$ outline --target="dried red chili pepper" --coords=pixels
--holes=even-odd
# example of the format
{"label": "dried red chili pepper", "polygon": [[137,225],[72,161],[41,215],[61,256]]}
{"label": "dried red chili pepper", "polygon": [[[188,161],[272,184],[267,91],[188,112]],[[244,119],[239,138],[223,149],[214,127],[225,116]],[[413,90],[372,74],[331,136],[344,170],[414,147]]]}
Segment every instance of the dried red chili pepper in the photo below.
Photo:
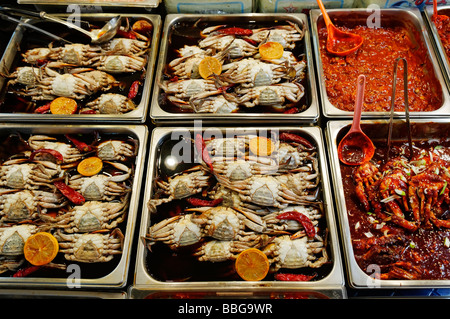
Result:
{"label": "dried red chili pepper", "polygon": [[141,82],[137,80],[131,84],[128,94],[128,98],[130,99],[134,99],[137,95],[139,91],[139,87],[141,84]]}
{"label": "dried red chili pepper", "polygon": [[275,280],[284,281],[309,281],[316,277],[317,274],[311,275],[296,274],[284,273],[279,273],[274,275]]}
{"label": "dried red chili pepper", "polygon": [[292,107],[290,108],[289,108],[284,111],[283,110],[283,114],[295,114],[299,112],[299,109],[296,107]]}
{"label": "dried red chili pepper", "polygon": [[13,274],[13,277],[25,277],[33,273],[41,268],[41,266],[30,266],[19,270]]}
{"label": "dried red chili pepper", "polygon": [[48,103],[44,105],[39,107],[34,110],[34,113],[38,113],[42,114],[48,112],[50,112],[50,104],[52,103]]}
{"label": "dried red chili pepper", "polygon": [[302,137],[298,135],[290,133],[288,133],[282,132],[279,137],[281,141],[286,141],[299,143],[310,149],[314,149],[314,147],[309,141]]}
{"label": "dried red chili pepper", "polygon": [[136,37],[132,32],[128,32],[123,30],[118,29],[116,35],[117,33],[117,36],[130,39],[136,39]]}
{"label": "dried red chili pepper", "polygon": [[94,114],[98,113],[94,110],[90,109],[89,110],[85,110],[80,112],[80,114]]}
{"label": "dried red chili pepper", "polygon": [[70,200],[73,204],[80,205],[84,204],[85,200],[85,199],[82,195],[66,184],[62,181],[54,181],[53,183],[64,196]]}
{"label": "dried red chili pepper", "polygon": [[253,32],[251,29],[247,29],[235,27],[232,27],[228,28],[220,29],[216,32],[223,34],[229,35],[246,36],[250,36],[254,33]]}
{"label": "dried red chili pepper", "polygon": [[305,215],[299,212],[295,211],[290,211],[282,213],[276,217],[279,219],[294,220],[302,224],[308,237],[314,237],[316,233],[315,228],[310,219]]}
{"label": "dried red chili pepper", "polygon": [[36,155],[43,153],[49,154],[53,156],[59,163],[63,162],[63,157],[61,153],[55,150],[51,149],[40,149],[33,151],[30,155],[30,160],[32,160],[34,159]]}
{"label": "dried red chili pepper", "polygon": [[188,198],[187,200],[189,204],[194,205],[192,206],[210,207],[214,207],[220,204],[223,200],[223,198],[220,198],[212,200],[208,200],[196,198]]}
{"label": "dried red chili pepper", "polygon": [[89,145],[76,139],[72,137],[67,134],[65,136],[69,141],[73,143],[78,150],[84,152],[88,152],[93,150],[92,146]]}
{"label": "dried red chili pepper", "polygon": [[212,173],[213,169],[212,162],[208,152],[206,149],[206,146],[201,134],[197,134],[195,137],[195,145],[198,153],[200,153],[202,157],[202,159],[209,167]]}

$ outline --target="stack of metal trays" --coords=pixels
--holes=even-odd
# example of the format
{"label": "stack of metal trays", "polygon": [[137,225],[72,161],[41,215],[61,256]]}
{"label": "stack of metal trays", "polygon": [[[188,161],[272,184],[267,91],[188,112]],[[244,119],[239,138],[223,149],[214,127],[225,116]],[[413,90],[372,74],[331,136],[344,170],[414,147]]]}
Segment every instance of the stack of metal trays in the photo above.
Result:
{"label": "stack of metal trays", "polygon": [[[64,96],[72,97],[78,94],[77,100],[79,104],[76,114],[52,114],[45,110],[46,103],[52,100],[41,97],[47,94],[51,94],[54,89],[51,79],[50,69],[71,68],[64,73],[74,72],[77,82],[88,72],[76,74],[75,67],[96,70],[102,66],[93,65],[90,61],[99,62],[99,48],[91,49],[84,48],[68,49],[67,55],[62,53],[59,59],[50,59],[45,53],[50,47],[55,48],[64,47],[65,43],[57,43],[47,36],[18,25],[1,60],[2,72],[6,77],[0,77],[1,97],[2,101],[0,113],[0,121],[31,122],[67,122],[74,123],[101,122],[142,123],[146,121],[160,34],[161,20],[160,15],[138,14],[122,14],[122,25],[126,26],[126,19],[130,25],[139,20],[147,21],[150,30],[146,41],[149,46],[138,59],[143,59],[142,66],[138,72],[120,73],[111,70],[106,73],[113,77],[110,84],[86,97],[82,97],[82,89],[70,89],[69,83]],[[87,39],[78,32],[61,25],[46,21],[33,19],[25,19],[24,21],[50,32],[73,43],[88,44]],[[93,25],[101,26],[116,14],[81,14],[80,19]],[[133,83],[137,82],[137,94],[131,99],[133,106],[128,108],[130,101],[122,102],[122,98],[127,97]],[[21,82],[26,77],[14,71],[24,71],[31,67],[39,68],[33,80],[32,71],[25,83]],[[44,48],[36,55],[30,55],[33,61],[24,62],[22,54],[26,54],[29,49]],[[106,99],[100,100],[101,93],[112,93],[117,94],[114,100]],[[80,65],[73,65],[75,56],[79,56],[87,62]],[[108,63],[116,63],[117,59],[113,61],[107,59],[104,66],[109,70]],[[70,65],[55,66],[54,62],[62,62]],[[121,56],[116,46],[112,53],[117,52],[114,56]],[[132,62],[120,62],[129,68]],[[94,103],[87,108],[87,103]],[[102,102],[95,105],[94,101]],[[66,15],[67,20],[72,17]],[[127,106],[125,110],[120,108]]]}
{"label": "stack of metal trays", "polygon": [[[247,124],[259,122],[292,122],[309,124],[317,122],[320,114],[317,97],[309,30],[307,16],[303,14],[236,14],[220,15],[170,14],[166,16],[154,84],[150,113],[150,117],[155,124],[162,125],[200,120],[206,123],[236,123],[236,121],[243,121]],[[184,105],[180,106],[168,100],[166,92],[161,88],[161,84],[168,82],[181,83],[182,77],[178,75],[174,76],[174,72],[167,65],[180,57],[180,50],[187,46],[198,46],[199,42],[207,36],[201,33],[206,27],[221,26],[254,30],[265,28],[275,33],[279,27],[297,25],[303,34],[303,38],[296,42],[292,51],[296,60],[305,62],[306,68],[301,80],[277,79],[276,85],[287,82],[298,82],[304,94],[298,102],[283,102],[282,107],[278,108],[263,104],[250,107],[240,106],[236,112],[212,111],[205,112],[206,107],[199,108],[195,112],[187,98],[183,100]],[[244,37],[240,40],[245,46],[256,48],[252,55],[257,53],[257,41]],[[215,40],[216,44],[210,46],[213,51],[228,39],[219,33]],[[180,68],[184,67],[187,74],[191,74],[191,66],[186,58],[176,67]],[[284,70],[287,77],[291,66],[291,62],[281,61],[279,70]],[[226,92],[233,89],[235,84],[232,78],[227,84],[227,88],[221,87]],[[247,94],[254,94],[254,98],[260,96],[256,89]],[[225,51],[231,47],[224,44],[221,50]],[[242,76],[247,67],[238,70]],[[284,94],[279,94],[278,99],[285,99]],[[260,94],[268,94],[269,91]],[[255,74],[250,76],[256,78]],[[255,80],[251,78],[248,82]],[[223,80],[222,76],[217,77]]]}
{"label": "stack of metal trays", "polygon": [[[128,293],[131,298],[162,298],[182,296],[213,298],[228,296],[237,297],[264,297],[287,298],[291,296],[313,298],[346,298],[340,250],[322,133],[321,128],[308,126],[303,128],[287,127],[257,127],[241,128],[219,127],[157,127],[153,131],[151,140],[142,215],[137,252],[134,282]],[[229,256],[226,249],[219,249],[220,255],[208,255],[206,245],[227,244],[228,240],[219,239],[200,230],[200,236],[188,220],[210,214],[184,210],[190,208],[211,209],[223,211],[248,207],[254,214],[259,208],[258,217],[263,218],[271,211],[299,210],[292,202],[286,204],[288,190],[281,187],[275,196],[275,202],[270,202],[271,193],[265,193],[262,199],[265,205],[253,206],[239,195],[233,197],[222,194],[229,187],[245,182],[251,183],[253,174],[257,174],[258,164],[254,164],[254,172],[248,177],[234,175],[232,167],[233,161],[221,162],[219,151],[221,142],[227,142],[228,148],[240,139],[239,148],[251,157],[246,138],[265,137],[274,142],[273,156],[281,155],[281,148],[275,142],[278,138],[283,139],[290,133],[302,141],[305,152],[303,174],[319,174],[311,177],[317,182],[312,188],[308,203],[303,202],[305,209],[316,207],[323,212],[315,223],[318,233],[308,235],[309,240],[323,240],[319,250],[308,257],[317,268],[307,262],[288,269],[284,266],[275,273],[292,273],[298,276],[294,281],[283,281],[271,272],[261,281],[245,281],[238,276],[234,268],[234,261],[240,250],[233,250]],[[216,150],[211,163],[214,174],[207,170],[209,166],[198,157],[202,141],[206,151]],[[269,221],[266,228],[254,232],[258,241],[264,238],[276,243],[280,234],[269,233]],[[243,234],[239,240],[227,239],[235,245],[252,245]],[[262,179],[276,180],[272,170],[262,175]],[[255,247],[265,250],[267,242],[260,241]],[[180,214],[186,216],[181,223],[172,217]],[[228,174],[220,169],[222,165],[230,165]],[[210,204],[216,194],[220,200],[214,204]],[[267,157],[258,156],[262,164]],[[241,198],[243,202],[236,202],[231,199]],[[291,252],[301,259],[302,254]],[[186,186],[194,181],[200,184]],[[246,188],[241,186],[240,191],[244,193]],[[167,227],[156,230],[165,223]],[[278,170],[280,176],[288,177]],[[189,239],[185,246],[183,238]],[[247,164],[256,162],[247,159]],[[183,178],[192,181],[183,183]],[[218,205],[212,208],[203,205]],[[261,175],[255,175],[255,182]],[[207,179],[209,183],[200,182]],[[257,198],[256,193],[251,201]],[[181,226],[182,231],[176,230]]]}
{"label": "stack of metal trays", "polygon": [[[448,91],[430,38],[421,14],[418,9],[382,9],[374,11],[363,9],[355,9],[347,10],[333,9],[328,11],[334,25],[352,28],[359,26],[364,26],[368,28],[372,25],[378,27],[388,27],[399,31],[399,37],[409,37],[408,45],[413,52],[420,52],[425,56],[419,61],[426,61],[416,68],[410,66],[409,71],[409,77],[419,76],[419,72],[428,79],[430,89],[427,99],[435,104],[432,109],[424,111],[415,111],[411,109],[411,100],[423,97],[409,93],[410,111],[410,117],[431,117],[448,116],[450,108]],[[319,30],[325,26],[320,10],[310,10],[312,36],[314,44],[315,57],[322,108],[324,116],[331,119],[348,118],[353,116],[353,111],[349,111],[354,104],[351,100],[355,93],[347,90],[355,89],[351,82],[340,88],[333,87],[334,95],[342,96],[339,92],[344,92],[348,97],[345,111],[343,107],[339,108],[330,101],[330,97],[327,92],[326,79],[324,72],[324,66],[320,47]],[[339,58],[334,63],[340,62],[347,65],[349,69],[360,71],[355,75],[354,84],[359,74],[365,74],[367,78],[366,87],[366,102],[374,100],[379,101],[382,96],[384,105],[380,109],[381,102],[373,103],[378,111],[362,111],[362,118],[385,118],[389,117],[391,89],[385,85],[381,87],[368,87],[373,76],[371,69],[365,70],[361,63],[356,66],[352,65],[351,57]],[[385,84],[392,83],[392,72],[386,75]],[[401,117],[405,115],[404,111],[399,111],[396,106],[395,117]],[[398,83],[397,96],[400,97],[402,88]],[[362,58],[357,52],[356,57]],[[381,59],[385,57],[376,55]],[[370,68],[369,61],[366,66]],[[382,79],[380,75],[377,79]]]}
{"label": "stack of metal trays", "polygon": [[[407,136],[407,123],[403,120],[394,120],[392,132],[392,153],[387,163],[385,158],[386,142],[389,126],[387,120],[365,120],[361,122],[362,129],[372,140],[377,148],[373,162],[364,166],[347,166],[339,162],[337,147],[340,141],[352,125],[350,121],[328,121],[326,131],[327,146],[329,150],[329,161],[332,174],[335,197],[348,279],[349,288],[387,288],[391,289],[402,288],[450,288],[448,257],[448,228],[434,226],[445,220],[445,215],[438,212],[441,205],[436,201],[431,201],[431,189],[442,184],[438,176],[430,184],[425,177],[418,185],[409,182],[404,194],[404,184],[400,181],[408,178],[394,179],[394,173],[402,171],[413,176],[428,174],[419,165],[434,163],[427,160],[433,158],[438,169],[429,173],[429,177],[445,174],[446,169],[438,165],[438,157],[447,158],[449,123],[446,119],[418,119],[410,121],[414,146],[415,157],[408,161]],[[417,210],[404,208],[403,197],[407,198],[411,206],[416,202],[425,205]],[[431,226],[426,223],[427,209],[431,209],[438,219],[431,221]],[[384,199],[377,203],[384,208],[377,212],[375,198],[384,194]],[[356,190],[358,182],[362,182],[363,192],[358,194]],[[414,210],[420,214],[421,222],[412,216]],[[368,199],[369,209],[365,208],[362,197]],[[390,208],[398,207],[403,213],[403,218],[397,209],[390,212]],[[420,199],[415,197],[416,193],[421,195]],[[381,174],[374,168],[378,166]],[[383,213],[388,217],[383,220]],[[359,171],[361,179],[356,176]],[[376,183],[382,181],[384,186]],[[445,194],[444,188],[440,196]],[[431,203],[430,208],[425,202]],[[390,179],[393,183],[388,185]],[[419,149],[429,150],[424,152]],[[387,193],[394,189],[393,193]]]}
{"label": "stack of metal trays", "polygon": [[[112,125],[59,125],[2,123],[0,127],[1,142],[0,153],[2,160],[2,209],[0,235],[2,240],[0,286],[5,288],[50,289],[78,288],[84,289],[125,288],[132,255],[133,239],[140,200],[142,178],[147,145],[148,131],[145,126]],[[59,251],[51,263],[35,268],[23,256],[23,246],[29,236],[40,231],[51,232],[59,242]],[[80,159],[97,156],[103,159],[103,167],[99,173],[90,177],[78,175],[76,165]],[[56,186],[52,180],[61,180],[83,195],[86,203],[71,204],[77,198],[66,189],[62,198],[58,191],[50,190]],[[36,179],[36,175],[25,173],[30,164],[33,170],[41,170],[52,177],[48,181]],[[55,167],[53,157],[58,158],[61,153],[63,162]],[[19,186],[21,171],[27,177],[23,186]],[[84,152],[77,149],[84,143],[92,147],[92,151],[80,147]],[[119,146],[108,147],[116,140]],[[106,179],[99,184],[95,180],[101,178]],[[26,156],[34,153],[32,161]],[[75,179],[82,183],[74,185]],[[118,153],[112,152],[115,147]]]}

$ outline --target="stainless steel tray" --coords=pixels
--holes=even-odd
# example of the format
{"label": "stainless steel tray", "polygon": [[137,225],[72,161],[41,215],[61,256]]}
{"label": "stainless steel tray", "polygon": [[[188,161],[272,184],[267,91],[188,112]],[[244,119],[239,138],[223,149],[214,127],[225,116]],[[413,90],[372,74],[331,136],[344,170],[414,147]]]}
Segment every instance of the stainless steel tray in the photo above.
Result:
{"label": "stainless steel tray", "polygon": [[[447,85],[448,89],[450,89],[450,70],[449,61],[439,35],[436,28],[435,24],[431,20],[433,13],[432,6],[427,6],[424,11],[424,15],[431,32],[431,37],[433,40],[433,46],[436,51],[439,58],[439,64],[441,67],[442,72],[444,76],[445,81]],[[443,14],[445,15],[450,14],[450,6],[447,5],[443,6],[439,6],[438,9],[438,14]],[[439,12],[441,10],[445,10],[440,13]]]}
{"label": "stainless steel tray", "polygon": [[[153,8],[157,8],[161,0],[134,0],[129,1],[125,0],[114,0],[110,1],[100,0],[77,0],[76,2],[78,5],[101,6],[110,7],[115,6],[138,7]],[[48,5],[66,6],[75,3],[70,1],[46,0],[18,0],[17,2],[20,4]]]}
{"label": "stainless steel tray", "polygon": [[[158,60],[158,66],[156,71],[150,112],[150,116],[155,125],[160,123],[167,124],[185,122],[196,120],[202,120],[211,123],[235,123],[236,120],[243,120],[249,123],[273,121],[294,121],[297,123],[312,123],[317,122],[320,114],[316,90],[313,62],[307,16],[303,14],[260,14],[255,13],[251,14],[204,15],[190,14],[167,14],[164,24],[160,50]],[[185,113],[181,112],[169,111],[167,107],[160,105],[159,100],[162,91],[158,84],[163,77],[164,68],[168,62],[168,51],[173,49],[170,43],[171,34],[176,30],[177,24],[184,22],[190,24],[194,24],[198,19],[213,24],[230,24],[234,23],[243,24],[254,24],[271,26],[274,21],[289,21],[305,27],[305,36],[301,43],[304,47],[304,51],[307,65],[305,94],[307,101],[307,110],[296,114],[268,113],[258,113],[253,111],[248,113],[214,114]],[[185,32],[184,30],[178,30],[179,34]]]}
{"label": "stainless steel tray", "polygon": [[[333,186],[342,241],[349,286],[353,288],[439,288],[450,287],[450,280],[384,280],[376,279],[376,274],[370,276],[361,269],[355,260],[348,217],[343,184],[337,150],[337,146],[344,133],[347,132],[351,125],[351,121],[346,121],[328,121],[325,133],[328,150],[328,154],[333,183]],[[441,129],[437,125],[443,125],[447,131],[450,125],[447,119],[415,119],[410,122],[417,127],[413,130],[414,134],[413,139],[431,139]],[[367,131],[370,126],[375,124],[380,126],[376,131],[372,128],[370,138],[382,140],[387,139],[388,125],[388,121],[384,120],[364,120],[360,122],[364,130]],[[401,132],[405,132],[406,127],[405,120],[394,120],[393,135],[393,140],[399,133],[405,138]]]}
{"label": "stainless steel tray", "polygon": [[[152,35],[145,77],[143,80],[143,84],[140,88],[142,91],[141,99],[134,110],[124,114],[82,114],[62,115],[46,114],[24,113],[0,113],[0,121],[25,121],[48,122],[64,121],[67,122],[104,122],[109,123],[113,122],[134,123],[144,123],[148,112],[148,107],[151,91],[154,72],[154,66],[158,48],[161,25],[161,18],[159,15],[143,14],[120,14],[124,18],[138,18],[146,20],[153,26]],[[22,43],[27,43],[27,29],[18,25],[6,49],[0,62],[1,69],[4,74],[8,74],[21,53],[18,51]],[[118,14],[81,14],[80,19],[93,22],[98,21],[105,22]],[[4,90],[8,79],[0,76],[0,92],[4,96]],[[35,25],[51,23],[33,19],[24,19],[24,21]],[[50,38],[42,36],[42,39],[48,39],[48,44],[42,44],[43,48],[51,42]],[[67,15],[54,15],[63,18],[67,18]],[[58,35],[58,31],[50,30],[50,31]]]}
{"label": "stainless steel tray", "polygon": [[[450,112],[450,97],[448,92],[445,88],[445,81],[439,67],[438,60],[432,47],[432,44],[430,39],[420,12],[418,9],[413,8],[409,9],[379,9],[381,24],[384,21],[404,21],[408,29],[412,28],[416,29],[421,36],[416,40],[426,44],[428,55],[433,65],[433,70],[442,88],[442,105],[438,110],[427,112],[410,112],[410,117],[426,117],[447,116]],[[311,10],[310,14],[311,22],[311,29],[315,54],[315,59],[317,71],[319,87],[319,93],[321,100],[321,105],[324,116],[334,119],[353,117],[353,112],[341,110],[331,104],[326,93],[325,80],[319,46],[318,31],[324,23],[320,10]],[[361,25],[365,25],[372,12],[365,9],[332,9],[327,11],[331,17],[339,17],[340,19],[352,21],[361,21]],[[389,117],[389,112],[362,112],[362,118],[385,118]],[[405,112],[395,112],[395,117],[400,117],[404,116]]]}
{"label": "stainless steel tray", "polygon": [[247,129],[229,128],[220,127],[216,128],[173,127],[155,128],[152,133],[147,173],[147,182],[143,202],[143,209],[139,237],[141,238],[146,235],[151,224],[151,214],[146,204],[152,196],[154,190],[152,182],[158,174],[157,166],[161,161],[159,154],[163,146],[163,142],[166,142],[165,151],[170,150],[171,145],[188,138],[193,133],[216,132],[229,133],[233,137],[237,133],[255,132],[276,130],[297,133],[307,137],[316,144],[317,148],[321,178],[320,187],[324,204],[324,214],[329,231],[328,242],[330,253],[329,257],[332,262],[324,277],[319,280],[307,282],[294,282],[270,281],[250,282],[229,280],[213,281],[188,281],[184,282],[164,281],[155,278],[150,274],[146,265],[148,250],[143,240],[139,240],[137,248],[136,266],[133,289],[147,291],[163,291],[169,293],[180,291],[202,291],[218,295],[222,293],[237,294],[246,291],[251,294],[255,292],[267,292],[275,290],[282,291],[309,291],[336,290],[340,296],[344,285],[338,238],[337,234],[330,185],[328,178],[326,156],[320,128],[307,126],[303,128],[295,127],[252,127]]}
{"label": "stainless steel tray", "polygon": [[[141,187],[148,134],[148,130],[146,126],[132,126],[124,125],[120,126],[104,125],[72,125],[68,126],[54,125],[30,125],[1,123],[0,126],[0,134],[7,136],[12,133],[27,134],[55,135],[74,134],[95,134],[97,131],[100,135],[105,134],[116,134],[127,135],[137,140],[139,146],[134,165],[134,179],[132,185],[130,200],[126,221],[123,222],[123,231],[124,238],[122,255],[114,259],[115,267],[108,273],[100,277],[93,274],[83,274],[83,264],[78,269],[80,269],[78,274],[74,272],[78,270],[75,267],[64,276],[57,278],[40,278],[31,276],[25,277],[4,277],[0,276],[0,286],[4,288],[13,288],[18,287],[25,288],[70,288],[77,287],[82,289],[101,288],[121,288],[125,286],[129,269],[135,228],[141,191]],[[70,266],[70,260],[65,263]]]}

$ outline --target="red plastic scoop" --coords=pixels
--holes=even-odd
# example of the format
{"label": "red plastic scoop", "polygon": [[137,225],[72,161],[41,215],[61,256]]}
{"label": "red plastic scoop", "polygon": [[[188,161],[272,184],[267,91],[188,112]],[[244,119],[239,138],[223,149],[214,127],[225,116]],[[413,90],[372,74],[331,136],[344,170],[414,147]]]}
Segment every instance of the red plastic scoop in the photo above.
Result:
{"label": "red plastic scoop", "polygon": [[327,51],[332,54],[339,56],[344,56],[350,54],[354,52],[361,47],[363,41],[362,37],[356,34],[342,31],[336,28],[333,24],[327,13],[325,8],[321,0],[316,0],[319,6],[323,16],[327,29]]}
{"label": "red plastic scoop", "polygon": [[375,148],[369,137],[362,132],[360,125],[360,121],[363,103],[364,99],[365,77],[364,75],[359,75],[357,82],[357,87],[356,100],[353,121],[352,125],[349,131],[340,142],[338,146],[338,156],[341,162],[348,165],[359,165],[370,160],[373,156],[375,152]]}

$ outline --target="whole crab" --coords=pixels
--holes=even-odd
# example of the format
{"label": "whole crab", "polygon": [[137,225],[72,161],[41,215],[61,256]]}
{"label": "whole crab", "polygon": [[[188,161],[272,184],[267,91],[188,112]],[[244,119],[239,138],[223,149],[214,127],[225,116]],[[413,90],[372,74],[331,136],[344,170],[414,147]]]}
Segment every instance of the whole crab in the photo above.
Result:
{"label": "whole crab", "polygon": [[149,42],[143,41],[137,39],[119,38],[113,38],[113,39],[101,45],[101,49],[105,52],[102,53],[105,55],[111,54],[122,55],[140,55],[145,52],[145,51],[149,46]]}
{"label": "whole crab", "polygon": [[[215,207],[200,207],[188,209],[186,211],[197,211],[203,213],[199,216],[194,216],[190,219],[195,223],[202,225],[203,235],[207,237],[211,237],[218,240],[232,240],[247,241],[256,239],[260,236],[256,233],[260,233],[264,231],[266,227],[262,219],[257,215],[245,212],[239,212],[232,208],[221,206]],[[251,231],[245,231],[248,227]]]}
{"label": "whole crab", "polygon": [[80,233],[91,232],[108,229],[109,230],[116,228],[119,224],[125,220],[126,215],[129,204],[129,196],[125,196],[121,202],[117,201],[113,202],[87,201],[82,205],[76,205],[66,213],[52,220],[53,224],[63,228],[66,233]]}
{"label": "whole crab", "polygon": [[57,177],[61,172],[60,166],[49,161],[31,161],[25,158],[20,158],[18,159],[9,160],[0,165],[0,185],[16,189],[37,189],[42,186],[54,189],[52,184],[53,178]]}
{"label": "whole crab", "polygon": [[37,85],[31,88],[27,88],[19,93],[29,96],[34,100],[53,100],[57,96],[67,97],[77,99],[82,99],[93,94],[101,89],[105,89],[101,82],[97,81],[92,77],[90,75],[84,74],[84,72],[72,74],[68,73],[60,74],[49,67],[45,67],[45,72]]}
{"label": "whole crab", "polygon": [[162,242],[168,245],[171,249],[176,250],[177,248],[192,245],[198,243],[202,238],[202,230],[199,224],[192,221],[192,214],[187,214],[185,215],[178,215],[165,219],[160,222],[149,227],[148,233],[146,235],[143,239],[146,241],[149,248],[157,242]]}
{"label": "whole crab", "polygon": [[114,162],[104,161],[106,163],[124,172],[123,174],[115,175],[112,176],[101,173],[93,176],[87,177],[80,174],[74,175],[69,178],[68,185],[80,193],[87,200],[94,200],[101,201],[105,200],[109,201],[126,194],[131,191],[130,187],[122,183],[118,183],[128,180],[131,175],[132,170],[123,164]]}
{"label": "whole crab", "polygon": [[135,103],[130,99],[126,96],[121,94],[115,93],[104,93],[94,100],[86,103],[85,107],[88,109],[94,110],[101,114],[121,114],[129,112],[135,109],[136,107]]}
{"label": "whole crab", "polygon": [[253,45],[247,41],[243,39],[237,38],[233,35],[217,34],[213,34],[206,37],[199,42],[199,47],[203,49],[210,49],[218,51],[226,51],[228,56],[233,59],[251,56],[258,52],[258,47]]}
{"label": "whole crab", "polygon": [[250,108],[259,105],[263,105],[277,107],[283,107],[286,101],[289,101],[294,103],[299,102],[304,95],[304,87],[299,83],[293,83],[288,82],[277,84],[238,89],[235,91],[238,96],[234,96],[230,93],[226,94],[226,97],[231,100]]}
{"label": "whole crab", "polygon": [[57,193],[33,190],[35,191],[25,190],[11,190],[0,193],[0,217],[1,215],[0,223],[11,222],[21,222],[27,220],[32,220],[44,216],[48,208],[59,208],[64,207],[67,203],[66,199],[61,195]]}
{"label": "whole crab", "polygon": [[[156,192],[158,198],[153,198],[149,200],[148,207],[150,211],[154,211],[158,205],[170,202],[173,200],[181,199],[198,193],[210,185],[210,180],[211,176],[207,174],[200,166],[197,166],[182,173],[182,174],[171,177],[166,181],[159,179],[156,180],[156,185],[158,188]],[[160,193],[169,197],[159,198]]]}
{"label": "whole crab", "polygon": [[250,241],[245,241],[245,242],[233,240],[233,241],[212,240],[204,243],[197,249],[193,255],[197,257],[199,261],[218,262],[223,262],[223,261],[236,259],[239,254],[243,251],[249,248],[256,248],[261,246],[262,240],[258,238]]}
{"label": "whole crab", "polygon": [[188,80],[169,81],[165,81],[161,83],[161,87],[167,95],[167,99],[172,102],[182,107],[187,108],[191,108],[189,101],[190,98],[194,98],[198,94],[208,92],[213,92],[217,91],[217,89],[214,80],[194,79],[186,79]]}
{"label": "whole crab", "polygon": [[27,66],[22,66],[24,67],[20,67],[16,68],[14,72],[7,76],[7,78],[10,78],[7,85],[14,85],[17,83],[22,84],[26,86],[32,86],[37,85],[42,74],[41,73],[41,69],[37,67]]}
{"label": "whole crab", "polygon": [[267,206],[271,207],[284,208],[289,204],[302,204],[306,203],[311,204],[315,204],[308,201],[302,196],[296,194],[276,178],[276,176],[260,176],[256,175],[244,180],[238,181],[231,181],[221,176],[216,176],[220,183],[221,183],[226,187],[238,192],[242,201],[264,207]]}
{"label": "whole crab", "polygon": [[72,261],[76,261],[86,263],[107,262],[113,259],[114,255],[122,254],[123,242],[124,237],[120,229],[116,228],[112,231],[105,234],[98,233],[68,234],[64,233],[60,230],[56,231],[55,236],[59,242],[60,252],[64,254],[65,259]]}
{"label": "whole crab", "polygon": [[109,161],[113,161],[115,160],[120,161],[124,161],[128,158],[136,155],[136,146],[126,142],[127,141],[115,140],[110,140],[101,142],[96,148],[96,155],[103,160]]}
{"label": "whole crab", "polygon": [[232,101],[227,100],[222,94],[222,90],[212,91],[213,92],[200,93],[189,99],[189,103],[195,113],[233,113],[238,111],[239,107],[237,103]]}
{"label": "whole crab", "polygon": [[32,135],[28,140],[28,144],[33,150],[46,149],[50,149],[54,150],[58,152],[62,155],[63,159],[63,163],[71,163],[79,161],[83,158],[83,154],[75,147],[69,144],[65,143],[59,142],[56,138],[44,135]]}
{"label": "whole crab", "polygon": [[[314,241],[309,240],[306,236],[296,239],[291,239],[289,235],[275,237],[274,241],[263,248],[263,252],[269,257],[269,261],[272,265],[273,270],[277,271],[282,268],[295,269],[306,267],[319,268],[328,261],[328,256],[323,241],[319,238],[314,239]],[[318,257],[318,253],[323,256]]]}
{"label": "whole crab", "polygon": [[249,38],[257,42],[279,42],[286,49],[292,49],[295,47],[295,43],[303,39],[304,35],[304,31],[300,29],[298,25],[294,23],[290,23],[289,25],[282,25],[271,27],[262,28],[253,30],[253,34]]}
{"label": "whole crab", "polygon": [[79,66],[88,66],[92,64],[97,61],[100,57],[101,49],[99,46],[93,46],[86,44],[82,44],[76,43],[74,44],[67,44],[61,47],[52,48],[49,57],[50,59],[62,62]]}
{"label": "whole crab", "polygon": [[[321,207],[316,207],[304,205],[293,205],[295,206],[290,206],[283,209],[272,212],[262,217],[268,228],[279,231],[292,231],[297,232],[301,231],[301,234],[305,234],[303,233],[304,227],[299,221],[290,219],[281,219],[277,217],[282,215],[287,212],[296,212],[306,216],[314,227],[317,227],[320,219],[323,217]],[[300,233],[296,233],[295,236],[301,235]]]}
{"label": "whole crab", "polygon": [[273,174],[278,171],[278,167],[274,164],[270,165],[263,164],[256,162],[245,160],[238,159],[234,161],[214,162],[213,165],[213,172],[216,174],[221,174],[231,181],[244,180],[254,175],[264,175]]}
{"label": "whole crab", "polygon": [[268,63],[252,58],[249,58],[223,65],[222,69],[226,71],[220,75],[224,80],[230,83],[239,83],[241,86],[246,88],[260,86],[266,86],[278,83],[286,74],[287,69],[283,66],[272,63]]}

